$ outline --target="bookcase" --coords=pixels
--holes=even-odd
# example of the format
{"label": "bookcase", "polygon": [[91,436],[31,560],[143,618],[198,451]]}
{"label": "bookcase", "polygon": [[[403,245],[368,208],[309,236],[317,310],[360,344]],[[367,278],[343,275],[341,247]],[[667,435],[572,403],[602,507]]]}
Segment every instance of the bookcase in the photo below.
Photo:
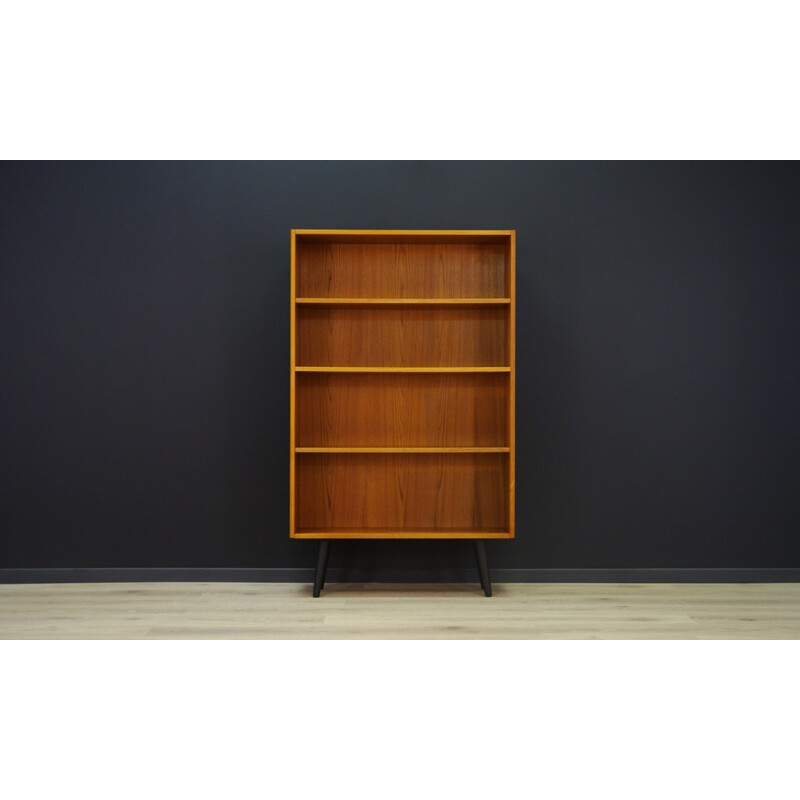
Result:
{"label": "bookcase", "polygon": [[291,231],[290,501],[290,537],[321,540],[386,538],[505,539],[514,537],[515,231],[295,230]]}

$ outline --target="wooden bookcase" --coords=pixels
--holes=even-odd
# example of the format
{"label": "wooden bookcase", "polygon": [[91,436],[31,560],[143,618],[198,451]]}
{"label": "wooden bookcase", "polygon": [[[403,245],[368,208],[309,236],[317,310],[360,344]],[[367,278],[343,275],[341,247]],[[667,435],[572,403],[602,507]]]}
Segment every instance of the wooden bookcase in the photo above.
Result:
{"label": "wooden bookcase", "polygon": [[514,537],[515,232],[509,231],[295,230],[291,231],[290,511],[290,537],[321,540],[382,538],[505,539]]}

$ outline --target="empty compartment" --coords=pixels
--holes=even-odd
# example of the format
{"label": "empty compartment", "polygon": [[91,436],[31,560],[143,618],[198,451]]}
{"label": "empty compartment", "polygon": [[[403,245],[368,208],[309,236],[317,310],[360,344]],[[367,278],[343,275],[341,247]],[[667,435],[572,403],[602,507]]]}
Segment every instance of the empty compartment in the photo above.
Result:
{"label": "empty compartment", "polygon": [[298,373],[296,387],[297,406],[296,429],[296,445],[302,447],[345,446],[436,447],[503,447],[507,445],[509,375],[500,373]]}
{"label": "empty compartment", "polygon": [[508,364],[507,349],[508,307],[404,308],[318,307],[302,306],[297,309],[297,366],[474,367],[504,366]]}
{"label": "empty compartment", "polygon": [[389,298],[486,298],[507,296],[507,269],[508,247],[506,241],[418,242],[404,240],[372,242],[330,241],[298,238],[296,249],[297,282],[295,286],[297,297]]}
{"label": "empty compartment", "polygon": [[332,454],[306,453],[295,456],[297,534],[332,531],[362,536],[387,531],[397,534],[420,532],[500,533],[508,529],[508,454]]}

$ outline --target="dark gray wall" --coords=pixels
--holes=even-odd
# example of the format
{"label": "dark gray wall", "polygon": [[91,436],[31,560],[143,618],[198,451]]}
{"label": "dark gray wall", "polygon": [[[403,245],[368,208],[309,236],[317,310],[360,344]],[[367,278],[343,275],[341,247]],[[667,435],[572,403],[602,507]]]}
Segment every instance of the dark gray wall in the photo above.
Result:
{"label": "dark gray wall", "polygon": [[[800,567],[800,380],[800,170],[797,164],[751,163],[276,162],[270,163],[5,163],[0,173],[0,567],[305,567],[313,564],[316,545],[287,537],[289,228],[515,228],[518,236],[518,539],[489,545],[494,566],[515,568]],[[453,543],[387,543],[339,547],[331,563],[367,569],[386,564],[421,570],[469,563],[467,550]]]}

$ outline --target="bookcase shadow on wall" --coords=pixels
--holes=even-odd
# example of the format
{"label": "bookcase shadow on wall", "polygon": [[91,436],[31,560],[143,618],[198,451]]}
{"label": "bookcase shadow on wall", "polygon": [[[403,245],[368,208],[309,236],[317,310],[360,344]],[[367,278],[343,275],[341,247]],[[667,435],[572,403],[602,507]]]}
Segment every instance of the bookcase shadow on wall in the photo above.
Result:
{"label": "bookcase shadow on wall", "polygon": [[292,538],[321,540],[313,596],[323,587],[331,539],[473,539],[482,586],[488,597],[491,591],[483,540],[514,538],[515,232],[507,231],[297,230],[291,231],[290,530]]}

